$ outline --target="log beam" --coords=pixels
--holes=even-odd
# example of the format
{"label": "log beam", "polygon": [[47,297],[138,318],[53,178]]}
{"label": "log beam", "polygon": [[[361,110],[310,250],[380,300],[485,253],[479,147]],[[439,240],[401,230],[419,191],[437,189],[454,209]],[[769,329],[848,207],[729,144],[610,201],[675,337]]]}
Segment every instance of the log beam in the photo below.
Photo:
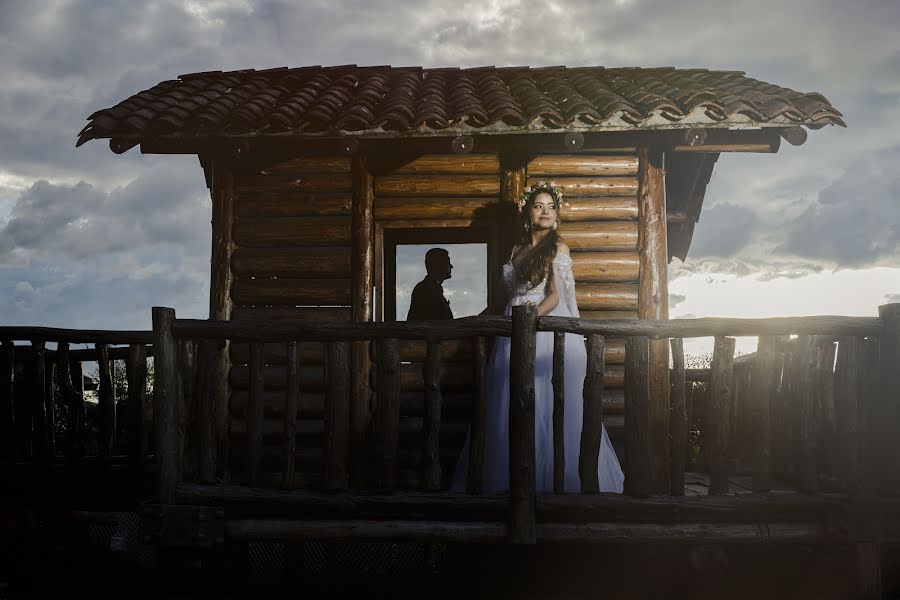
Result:
{"label": "log beam", "polygon": [[[663,162],[663,152],[654,148],[643,148],[640,153],[640,190],[638,195],[639,215],[639,238],[641,261],[638,301],[639,319],[668,320],[667,259],[665,177]],[[669,492],[669,393],[668,342],[664,340],[654,340],[649,343],[648,366],[650,409],[650,429],[649,434],[651,487],[653,492],[664,493]]]}
{"label": "log beam", "polygon": [[[375,234],[374,217],[374,183],[364,155],[358,154],[352,160],[353,184],[353,196],[351,222],[352,253],[351,258],[351,318],[353,322],[368,322],[372,320],[373,309],[374,253]],[[371,367],[369,342],[358,342],[352,345],[352,370],[350,420],[350,470],[351,484],[355,486],[363,485],[367,440],[372,418],[371,412],[370,391],[368,383]]]}

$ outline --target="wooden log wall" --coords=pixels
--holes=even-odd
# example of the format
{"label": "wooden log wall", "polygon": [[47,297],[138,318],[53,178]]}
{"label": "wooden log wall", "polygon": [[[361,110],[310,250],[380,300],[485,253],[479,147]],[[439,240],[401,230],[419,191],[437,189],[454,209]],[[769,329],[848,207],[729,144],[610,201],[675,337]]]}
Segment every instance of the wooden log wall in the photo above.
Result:
{"label": "wooden log wall", "polygon": [[[351,257],[353,253],[351,230],[354,190],[354,164],[350,156],[296,158],[266,166],[251,173],[234,173],[234,204],[232,230],[234,250],[230,258],[232,320],[250,323],[279,321],[296,323],[349,321],[351,317]],[[288,345],[278,343],[260,345],[260,398],[263,417],[260,454],[260,479],[290,486],[308,479],[318,480],[322,474],[321,460],[324,411],[325,365],[323,344],[297,344],[296,361],[289,366],[300,371],[299,400],[296,391],[288,394]],[[230,345],[230,466],[245,469],[248,401],[252,385],[249,344]],[[296,428],[296,478],[283,473],[285,426]],[[296,406],[296,421],[284,417],[288,400]]]}
{"label": "wooden log wall", "polygon": [[[423,341],[400,341],[398,348],[400,364],[400,440],[399,449],[400,485],[414,485],[431,489],[448,486],[472,418],[472,405],[475,377],[475,340],[450,340],[440,344],[440,368],[430,364],[427,372],[438,381],[426,382],[425,377],[429,345]],[[501,164],[497,155],[423,155],[374,178],[374,221],[380,228],[406,228],[469,227],[475,225],[497,226],[501,197]],[[435,390],[441,393],[438,435],[429,434],[429,417],[433,420],[437,408],[434,402]],[[439,464],[426,467],[426,458],[433,458],[436,451]],[[398,320],[404,320],[406,315],[397,315]],[[426,402],[426,389],[429,395],[430,404]]]}
{"label": "wooden log wall", "polygon": [[[637,318],[639,306],[639,280],[641,261],[639,249],[638,156],[633,154],[548,154],[535,157],[527,164],[527,185],[533,185],[541,181],[552,181],[563,189],[564,194],[559,234],[571,249],[578,307],[582,318],[596,319],[613,318]],[[620,459],[624,463],[624,380],[625,342],[623,338],[606,339],[605,360],[603,419]]]}

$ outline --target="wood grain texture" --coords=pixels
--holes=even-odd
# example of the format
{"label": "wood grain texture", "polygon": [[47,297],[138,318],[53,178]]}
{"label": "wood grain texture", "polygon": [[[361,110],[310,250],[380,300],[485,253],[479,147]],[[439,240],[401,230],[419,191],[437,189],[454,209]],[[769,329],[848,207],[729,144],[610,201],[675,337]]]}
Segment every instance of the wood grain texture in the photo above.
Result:
{"label": "wood grain texture", "polygon": [[397,455],[400,402],[400,385],[399,356],[397,348],[397,340],[388,338],[376,340],[376,379],[377,395],[374,417],[375,434],[374,439],[375,480],[374,488],[378,491],[388,492],[394,490],[396,486],[398,469]]}
{"label": "wood grain texture", "polygon": [[325,426],[323,440],[324,448],[323,461],[324,465],[323,482],[326,491],[339,491],[348,489],[350,438],[350,410],[351,406],[350,357],[349,343],[344,342],[336,342],[326,345],[326,370],[327,380]]}
{"label": "wood grain texture", "polygon": [[599,482],[598,464],[602,431],[603,404],[602,400],[605,369],[603,357],[604,353],[604,337],[597,335],[592,335],[587,337],[587,368],[583,391],[583,421],[580,444],[579,471],[582,493],[600,493]]}
{"label": "wood grain texture", "polygon": [[573,262],[573,274],[578,285],[591,282],[637,282],[639,278],[640,262],[640,256],[638,252],[575,252],[571,254]]}
{"label": "wood grain texture", "polygon": [[424,454],[425,460],[423,476],[423,486],[426,491],[438,491],[441,485],[440,446],[440,431],[442,402],[441,381],[441,342],[428,343],[423,373],[425,416],[424,441]]}
{"label": "wood grain texture", "polygon": [[598,221],[596,222],[587,222],[563,223],[559,230],[562,240],[574,251],[589,251],[593,250],[610,251],[635,251],[638,247],[638,221]]}
{"label": "wood grain texture", "polygon": [[477,175],[457,174],[435,175],[421,175],[402,174],[375,177],[374,188],[376,196],[405,197],[466,196],[498,196],[500,192],[500,178],[496,175]]}
{"label": "wood grain texture", "polygon": [[240,278],[235,280],[232,292],[233,301],[240,304],[285,305],[289,306],[300,305],[351,305],[351,279],[336,279],[250,278]]}
{"label": "wood grain texture", "polygon": [[428,154],[416,158],[392,170],[394,174],[418,175],[431,174],[471,174],[496,175],[500,168],[499,156],[492,154],[468,154],[464,155],[452,154]]}
{"label": "wood grain texture", "polygon": [[163,307],[152,307],[154,362],[154,428],[156,432],[156,444],[155,449],[158,465],[158,501],[166,505],[174,500],[176,489],[181,480],[180,474],[181,458],[178,453],[178,441],[177,436],[178,376],[175,339],[172,333],[172,325],[175,320],[175,310]]}
{"label": "wood grain texture", "polygon": [[510,358],[509,450],[509,542],[533,545],[536,541],[536,511],[535,402],[535,366],[537,309],[532,303],[513,307]]}
{"label": "wood grain texture", "polygon": [[587,176],[615,176],[636,175],[638,170],[638,158],[635,156],[579,155],[540,155],[528,162],[527,169],[530,177]]}
{"label": "wood grain texture", "polygon": [[557,331],[554,335],[552,383],[553,389],[553,411],[552,415],[553,425],[554,491],[557,495],[565,492],[565,467],[566,463],[565,446],[565,431],[564,427],[565,419],[565,342],[566,334]]}
{"label": "wood grain texture", "polygon": [[863,384],[865,353],[865,339],[848,336],[840,338],[835,367],[835,408],[837,423],[837,439],[841,457],[839,476],[846,490],[850,493],[858,492],[860,485],[860,462],[861,452],[860,407]]}
{"label": "wood grain texture", "polygon": [[262,167],[259,172],[271,175],[303,173],[351,173],[351,156],[307,156],[305,157],[298,157]]}
{"label": "wood grain texture", "polygon": [[709,495],[719,495],[728,493],[728,465],[727,446],[729,426],[729,415],[727,409],[729,402],[733,377],[733,362],[735,339],[721,336],[715,337],[713,357],[711,365],[709,401],[706,410],[706,443],[710,472]]}
{"label": "wood grain texture", "polygon": [[235,184],[236,191],[240,194],[246,192],[276,192],[287,191],[312,192],[350,192],[352,188],[352,178],[350,173],[314,173],[292,172],[294,173],[244,175],[236,179]]}
{"label": "wood grain texture", "polygon": [[648,495],[652,488],[649,448],[650,408],[648,370],[648,338],[641,336],[626,337],[625,390],[625,445],[626,451],[624,492],[630,496],[641,497]]}
{"label": "wood grain texture", "polygon": [[239,246],[268,247],[301,246],[348,246],[351,242],[351,219],[344,217],[248,217],[235,220],[233,231],[235,243]]}
{"label": "wood grain texture", "polygon": [[498,204],[498,197],[467,197],[403,198],[377,197],[374,208],[374,218],[380,221],[397,220],[414,220],[418,219],[429,220],[451,219],[474,220],[481,216],[485,216],[485,210]]}
{"label": "wood grain texture", "polygon": [[351,212],[351,195],[345,192],[328,194],[303,192],[290,190],[282,192],[241,192],[235,196],[235,214],[238,218],[259,217],[284,217],[349,216]]}
{"label": "wood grain texture", "polygon": [[469,494],[482,494],[483,480],[486,414],[488,401],[486,377],[487,371],[487,358],[485,337],[477,337],[475,343],[475,352],[473,360],[474,382],[471,415],[471,428],[466,491]]}
{"label": "wood grain texture", "polygon": [[576,286],[576,299],[579,309],[588,311],[595,310],[634,310],[639,307],[638,285],[630,283],[584,283]]}
{"label": "wood grain texture", "polygon": [[351,249],[348,245],[337,247],[307,247],[257,248],[245,247],[236,249],[232,258],[232,270],[235,276],[240,277],[254,276],[260,277],[313,278],[349,278],[351,274]]}
{"label": "wood grain texture", "polygon": [[670,495],[675,496],[684,496],[684,480],[686,451],[688,438],[689,424],[685,396],[685,368],[683,342],[682,338],[673,338],[669,341],[671,345],[673,366],[671,376],[670,457]]}
{"label": "wood grain texture", "polygon": [[[639,185],[637,177],[554,177],[554,184],[563,190],[564,198],[572,198],[590,196],[633,196],[637,194]],[[529,183],[536,183],[535,178],[529,178]]]}
{"label": "wood grain texture", "polygon": [[770,408],[776,383],[777,339],[771,336],[761,336],[758,341],[756,357],[751,368],[750,393],[750,423],[753,445],[751,449],[752,463],[752,486],[754,492],[765,492],[771,490],[772,432]]}

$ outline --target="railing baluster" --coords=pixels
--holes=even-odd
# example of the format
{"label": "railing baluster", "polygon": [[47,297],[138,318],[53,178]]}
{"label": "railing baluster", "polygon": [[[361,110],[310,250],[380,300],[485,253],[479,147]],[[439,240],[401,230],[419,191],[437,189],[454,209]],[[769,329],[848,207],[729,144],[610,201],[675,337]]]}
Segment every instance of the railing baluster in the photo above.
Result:
{"label": "railing baluster", "polygon": [[12,340],[0,341],[0,445],[0,463],[14,465],[16,449],[16,431],[14,401],[14,344]]}
{"label": "railing baluster", "polygon": [[75,442],[76,446],[73,451],[77,460],[85,456],[85,445],[86,411],[84,397],[84,383],[83,366],[80,358],[70,359],[69,366],[72,384],[74,389],[77,394],[75,398],[76,402],[75,406],[69,408],[69,419],[76,418],[79,420],[77,429],[73,430],[76,436]]}
{"label": "railing baluster", "polygon": [[196,436],[196,453],[197,469],[196,478],[198,482],[211,483],[215,481],[219,455],[218,422],[222,417],[219,412],[226,409],[217,405],[214,390],[219,389],[221,383],[214,381],[218,376],[218,352],[220,347],[224,347],[224,342],[203,339],[196,345],[196,382],[194,390],[197,421],[194,425]]}
{"label": "railing baluster", "polygon": [[288,341],[286,347],[287,373],[287,389],[285,395],[285,407],[283,427],[284,436],[282,442],[283,471],[282,476],[282,486],[286,489],[291,489],[295,487],[295,462],[297,419],[297,415],[300,405],[300,355],[298,349],[298,343],[294,341]]}
{"label": "railing baluster", "polygon": [[29,401],[32,418],[32,454],[34,462],[38,464],[46,464],[49,460],[49,446],[45,398],[46,397],[45,358],[44,340],[33,340],[31,344],[32,348],[31,394]]}
{"label": "railing baluster", "polygon": [[826,477],[829,482],[835,482],[839,459],[838,446],[836,442],[836,428],[834,406],[834,369],[836,350],[835,343],[831,337],[818,338],[817,349],[816,385],[815,389],[816,407],[816,421],[818,454],[817,458],[819,478]]}
{"label": "railing baluster", "polygon": [[80,449],[80,434],[82,430],[84,413],[83,399],[74,387],[71,375],[69,346],[68,342],[59,342],[57,346],[56,369],[58,386],[68,413],[66,428],[66,456],[69,463],[73,464],[80,460],[81,456]]}
{"label": "railing baluster", "polygon": [[512,315],[510,366],[509,447],[510,487],[509,508],[509,540],[514,543],[535,544],[536,537],[535,381],[536,335],[537,309],[532,303],[513,307]]}
{"label": "railing baluster", "polygon": [[727,409],[733,377],[733,358],[736,339],[722,336],[715,338],[714,350],[710,375],[710,392],[706,415],[706,427],[707,451],[710,476],[709,495],[719,495],[729,493],[729,467],[727,443],[729,428],[729,415]]}
{"label": "railing baluster", "polygon": [[853,494],[859,490],[860,476],[860,418],[863,371],[865,358],[865,340],[855,336],[846,336],[839,339],[835,369],[835,413],[837,428],[836,434],[841,461],[838,467],[840,480],[847,492]]}
{"label": "railing baluster", "polygon": [[56,450],[56,442],[55,438],[56,428],[55,393],[54,389],[55,371],[55,361],[46,361],[46,353],[45,356],[45,370],[44,401],[46,420],[47,457],[51,463],[55,460]]}
{"label": "railing baluster", "polygon": [[132,465],[142,468],[146,465],[146,460],[148,452],[144,421],[146,408],[147,351],[145,344],[130,344],[126,361],[126,374],[128,385],[128,432],[130,461]]}
{"label": "railing baluster", "polygon": [[[554,467],[554,493],[561,494],[565,492],[565,467],[566,463],[565,448],[565,433],[564,429],[565,417],[565,382],[564,373],[565,351],[565,340],[566,334],[562,332],[554,332],[553,370],[552,375],[553,397],[553,445]],[[590,365],[590,358],[587,363]]]}
{"label": "railing baluster", "polygon": [[670,426],[671,435],[670,458],[670,493],[674,496],[683,496],[688,426],[688,415],[685,397],[685,368],[682,338],[671,338],[670,342],[673,362],[673,368],[671,376],[671,403]]}
{"label": "railing baluster", "polygon": [[598,464],[602,430],[602,413],[603,379],[605,371],[604,356],[605,341],[603,336],[592,334],[587,337],[587,357],[586,374],[583,390],[583,420],[580,445],[579,470],[582,493],[599,493],[599,483]]}
{"label": "railing baluster", "polygon": [[197,477],[197,457],[196,446],[197,439],[195,428],[198,422],[196,399],[196,352],[193,340],[178,340],[178,360],[180,375],[181,391],[179,395],[180,400],[179,415],[179,435],[180,453],[183,459],[182,478],[188,481],[194,481]]}
{"label": "railing baluster", "polygon": [[115,394],[112,375],[108,353],[107,345],[103,343],[96,343],[95,348],[97,354],[99,377],[99,388],[97,412],[98,424],[98,451],[101,463],[107,466],[111,463],[112,451],[114,442],[115,422]]}
{"label": "railing baluster", "polygon": [[350,429],[350,393],[351,387],[349,363],[350,353],[348,342],[334,342],[326,345],[326,377],[327,381],[325,431],[324,466],[324,481],[325,489],[331,491],[344,490],[348,489]]}
{"label": "railing baluster", "polygon": [[624,486],[626,494],[639,497],[648,495],[651,490],[650,457],[649,453],[650,421],[648,366],[649,349],[648,338],[644,336],[628,336],[626,340],[625,391],[625,451],[626,457]]}
{"label": "railing baluster", "polygon": [[862,391],[860,399],[860,437],[862,441],[860,447],[860,494],[871,496],[878,492],[883,476],[879,454],[883,451],[880,436],[883,430],[879,377],[882,373],[880,364],[882,340],[875,338],[867,338],[863,347],[864,356],[862,371]]}
{"label": "railing baluster", "polygon": [[816,370],[818,359],[815,336],[805,336],[798,337],[798,346],[800,362],[797,398],[798,402],[799,436],[797,440],[798,444],[798,476],[797,480],[798,488],[803,492],[814,492],[818,490],[816,415]]}
{"label": "railing baluster", "polygon": [[751,368],[750,393],[748,400],[750,404],[749,415],[750,419],[752,474],[752,488],[754,492],[768,492],[771,488],[772,445],[773,441],[770,409],[773,395],[777,359],[776,338],[771,336],[759,336],[755,360]]}
{"label": "railing baluster", "polygon": [[264,347],[263,343],[250,343],[249,375],[250,383],[246,416],[246,443],[245,454],[246,458],[244,482],[252,487],[257,487],[263,443],[264,413],[264,370],[265,364]]}
{"label": "railing baluster", "polygon": [[154,367],[154,395],[153,410],[156,439],[155,451],[159,468],[159,502],[164,504],[173,503],[180,479],[181,458],[178,453],[178,373],[176,360],[177,352],[172,327],[175,317],[174,309],[162,307],[152,307]]}
{"label": "railing baluster", "polygon": [[467,479],[467,494],[481,494],[483,487],[484,451],[485,443],[485,427],[487,400],[486,381],[487,358],[486,349],[486,342],[484,336],[478,336],[475,340],[474,373],[474,390],[472,402],[472,412],[469,457]]}
{"label": "railing baluster", "polygon": [[423,486],[426,491],[436,491],[440,489],[441,483],[440,446],[440,433],[442,400],[441,385],[441,345],[439,341],[432,342],[428,341],[425,362],[423,370],[424,384],[424,457]]}
{"label": "railing baluster", "polygon": [[377,363],[376,386],[377,392],[375,414],[375,459],[376,463],[375,484],[376,491],[385,492],[394,491],[398,474],[397,447],[398,449],[400,378],[398,345],[395,337],[376,340],[376,357]]}

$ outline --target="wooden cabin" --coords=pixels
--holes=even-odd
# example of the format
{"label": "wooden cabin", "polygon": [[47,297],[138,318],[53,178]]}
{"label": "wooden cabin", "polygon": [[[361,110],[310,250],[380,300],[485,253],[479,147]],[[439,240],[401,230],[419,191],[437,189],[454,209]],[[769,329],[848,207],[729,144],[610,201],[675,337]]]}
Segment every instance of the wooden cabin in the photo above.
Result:
{"label": "wooden cabin", "polygon": [[[799,146],[810,129],[843,124],[840,113],[818,93],[801,93],[734,73],[692,69],[520,68],[434,69],[343,66],[199,73],[164,82],[92,115],[77,144],[106,137],[113,152],[197,154],[212,197],[210,320],[178,320],[173,309],[154,308],[151,332],[92,332],[0,327],[0,340],[89,341],[132,345],[128,365],[138,382],[145,344],[151,341],[155,367],[154,416],[157,505],[149,510],[161,523],[158,544],[209,547],[230,539],[405,539],[446,541],[781,542],[852,543],[857,548],[859,580],[871,596],[880,577],[880,544],[900,532],[890,500],[900,483],[887,467],[899,444],[884,427],[898,418],[899,305],[883,306],[878,318],[712,319],[668,321],[667,262],[686,258],[716,160],[722,152],[777,152],[782,139]],[[511,391],[511,489],[508,497],[482,497],[477,483],[464,496],[445,491],[466,432],[471,427],[470,481],[477,481],[484,430],[486,337],[512,334],[523,359],[510,367],[529,377],[528,343],[538,330],[585,334],[590,358],[583,444],[598,438],[601,420],[606,423],[626,473],[625,495],[598,494],[596,481],[582,481],[584,495],[537,495],[528,474],[534,461],[527,386]],[[396,247],[406,244],[484,243],[488,274],[498,273],[520,231],[514,204],[528,184],[549,178],[565,189],[561,234],[572,250],[580,319],[539,318],[523,307],[509,316],[478,316],[446,322],[396,322]],[[715,335],[716,349],[702,401],[706,469],[687,476],[692,385],[684,367],[680,339]],[[762,336],[752,365],[733,360],[735,334]],[[135,416],[131,463],[149,460],[144,421]],[[144,400],[137,388],[128,392],[136,415]],[[489,278],[488,299],[499,293]]]}
{"label": "wooden cabin", "polygon": [[[351,66],[192,74],[161,83],[93,116],[77,142],[109,137],[112,151],[122,152],[139,145],[142,152],[198,154],[214,201],[210,318],[257,323],[276,318],[295,322],[382,321],[395,319],[396,245],[403,243],[481,243],[487,246],[488,273],[497,275],[519,233],[514,203],[531,182],[550,179],[565,188],[562,235],[572,250],[579,308],[583,318],[668,319],[666,265],[671,256],[686,257],[706,186],[720,152],[777,152],[781,138],[802,144],[805,127],[841,124],[840,113],[818,94],[803,94],[750,79],[742,73],[668,69],[540,68],[419,69]],[[458,342],[444,348],[441,464],[446,484],[469,422],[473,371],[471,343]],[[658,491],[668,488],[669,355],[666,342],[650,343],[652,473]],[[424,343],[400,345],[403,434],[401,465],[408,476],[422,460],[413,449],[421,433]],[[229,375],[219,403],[230,402],[230,433],[239,444],[246,432],[244,416],[250,382],[248,345],[235,343],[221,360]],[[324,373],[321,347],[310,343],[301,348],[301,389],[316,394],[302,410],[299,436],[320,444]],[[624,431],[624,339],[607,341],[603,412],[621,454]],[[273,343],[265,351],[266,439],[277,440],[282,391],[287,385],[284,346]],[[351,430],[355,448],[362,448],[371,418],[367,358],[359,348],[354,356]],[[321,458],[312,448],[298,455],[298,470],[321,473]]]}

